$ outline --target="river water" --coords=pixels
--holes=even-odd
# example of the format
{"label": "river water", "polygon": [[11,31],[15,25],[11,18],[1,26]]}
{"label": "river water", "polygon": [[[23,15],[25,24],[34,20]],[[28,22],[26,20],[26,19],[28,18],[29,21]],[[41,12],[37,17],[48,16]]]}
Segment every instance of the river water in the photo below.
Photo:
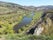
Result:
{"label": "river water", "polygon": [[22,21],[18,24],[14,26],[14,30],[17,30],[23,27],[23,26],[27,26],[26,25],[31,23],[32,19],[33,19],[34,13],[32,13],[31,12],[30,17],[26,16],[23,17]]}

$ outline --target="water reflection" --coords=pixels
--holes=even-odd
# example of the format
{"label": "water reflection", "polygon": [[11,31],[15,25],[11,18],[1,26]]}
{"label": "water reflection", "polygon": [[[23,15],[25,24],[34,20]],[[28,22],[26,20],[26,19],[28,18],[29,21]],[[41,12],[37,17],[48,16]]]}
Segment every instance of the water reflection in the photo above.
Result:
{"label": "water reflection", "polygon": [[32,21],[34,14],[35,13],[31,13],[30,16],[31,17],[24,16],[22,20],[19,24],[14,26],[14,30],[17,30],[28,24],[30,24],[31,20]]}

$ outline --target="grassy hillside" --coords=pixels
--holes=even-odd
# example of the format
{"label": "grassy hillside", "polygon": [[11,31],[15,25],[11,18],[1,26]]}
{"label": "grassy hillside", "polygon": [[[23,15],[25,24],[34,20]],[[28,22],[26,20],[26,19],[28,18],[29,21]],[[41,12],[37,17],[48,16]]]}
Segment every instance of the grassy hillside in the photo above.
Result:
{"label": "grassy hillside", "polygon": [[[51,15],[51,13],[53,13],[53,10],[49,10],[49,11],[46,10],[43,12],[43,10],[39,10],[39,11],[35,10],[36,8],[35,7],[34,8],[33,7],[32,8],[30,7],[28,8],[28,7],[26,7],[25,6],[23,7],[23,6],[17,4],[14,4],[14,3],[5,3],[5,2],[0,2],[0,36],[2,40],[4,38],[4,40],[52,40],[53,39],[53,21],[50,20],[53,19],[53,16],[52,15],[53,15],[53,14]],[[42,23],[40,23],[40,25],[37,25],[37,26],[40,26],[41,25],[41,27],[43,27],[44,29],[40,36],[37,36],[37,35],[28,35],[26,33],[29,30],[35,26],[36,26],[37,23],[39,24],[38,22],[40,21],[40,19],[43,14],[45,12],[45,13],[50,13],[48,14],[43,18],[44,19]],[[32,18],[32,21],[29,24],[22,26],[22,28],[19,29],[19,30],[16,30],[19,31],[19,33],[15,33],[15,30],[13,30],[14,26],[17,27],[15,26],[16,24],[18,25],[23,19],[25,16],[29,18]],[[33,13],[34,15],[33,15],[33,18],[31,17],[31,13]],[[52,16],[52,18],[50,19],[50,17]],[[47,15],[49,15],[49,17]],[[46,24],[46,22],[48,23]],[[32,9],[33,9],[33,10]],[[51,16],[50,15],[51,15]],[[49,19],[48,18],[49,18]],[[51,25],[50,24],[51,24]],[[50,26],[49,25],[50,25]],[[37,27],[38,28],[38,27]],[[17,28],[18,29],[18,28]]]}
{"label": "grassy hillside", "polygon": [[31,12],[25,9],[21,7],[23,6],[21,6],[16,4],[10,3],[0,2],[0,28],[1,26],[0,30],[0,34],[11,33],[13,32],[13,26],[19,23],[23,18],[23,16],[27,15]]}

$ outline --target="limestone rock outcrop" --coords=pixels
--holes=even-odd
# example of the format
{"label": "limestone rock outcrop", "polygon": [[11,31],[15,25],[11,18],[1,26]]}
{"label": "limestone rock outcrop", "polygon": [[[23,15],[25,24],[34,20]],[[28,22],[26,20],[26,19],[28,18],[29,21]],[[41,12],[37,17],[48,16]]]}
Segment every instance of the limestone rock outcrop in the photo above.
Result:
{"label": "limestone rock outcrop", "polygon": [[27,34],[32,34],[37,35],[44,34],[48,35],[46,34],[50,35],[51,32],[53,32],[53,28],[52,30],[53,24],[53,11],[47,11],[43,13],[40,19],[36,24],[36,25],[27,31]]}

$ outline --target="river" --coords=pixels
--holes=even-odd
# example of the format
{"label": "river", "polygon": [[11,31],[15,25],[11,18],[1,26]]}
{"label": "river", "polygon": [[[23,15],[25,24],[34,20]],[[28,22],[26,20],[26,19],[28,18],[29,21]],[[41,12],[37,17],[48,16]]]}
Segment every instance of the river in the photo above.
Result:
{"label": "river", "polygon": [[32,13],[31,12],[30,17],[26,16],[23,17],[22,21],[18,24],[14,26],[14,30],[16,31],[24,26],[26,26],[26,25],[31,23],[32,19],[33,19],[34,13]]}

